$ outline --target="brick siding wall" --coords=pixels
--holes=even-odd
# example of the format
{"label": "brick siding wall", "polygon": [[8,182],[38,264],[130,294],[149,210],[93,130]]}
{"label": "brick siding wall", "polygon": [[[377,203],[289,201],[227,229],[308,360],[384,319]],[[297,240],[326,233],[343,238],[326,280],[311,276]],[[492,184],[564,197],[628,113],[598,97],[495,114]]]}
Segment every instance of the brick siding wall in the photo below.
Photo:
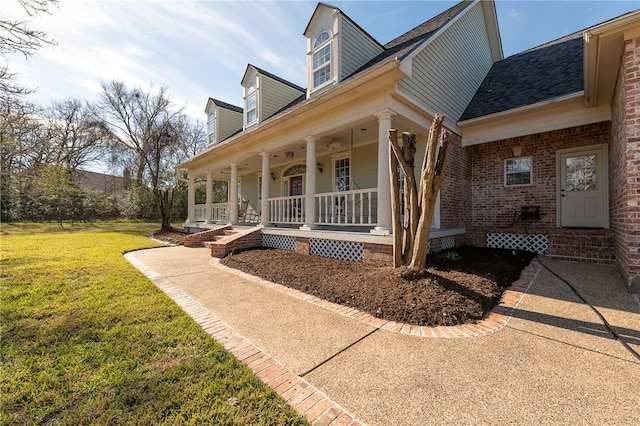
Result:
{"label": "brick siding wall", "polygon": [[246,231],[241,231],[229,236],[229,239],[208,243],[207,245],[211,250],[211,256],[219,258],[225,257],[229,253],[238,250],[261,247],[262,245],[262,231],[258,228],[254,228]]}
{"label": "brick siding wall", "polygon": [[612,108],[611,144],[609,150],[610,172],[610,217],[611,229],[615,237],[615,250],[618,263],[626,277],[629,288],[633,291],[640,292],[640,237],[638,233],[640,226],[640,37],[625,41],[622,62],[613,99]]}
{"label": "brick siding wall", "polygon": [[[609,139],[609,122],[603,122],[495,141],[470,147],[472,177],[471,182],[472,226],[509,226],[522,206],[529,205],[540,206],[542,215],[538,225],[556,227],[556,151],[560,149],[607,143]],[[532,166],[533,180],[532,185],[508,188],[504,187],[504,160],[513,157],[513,146],[522,146],[522,156],[532,156]]]}
{"label": "brick siding wall", "polygon": [[440,228],[468,226],[471,220],[471,206],[469,202],[471,199],[471,187],[472,178],[470,148],[462,148],[461,137],[453,132],[447,156],[447,163],[445,169],[445,176],[441,190],[440,203]]}

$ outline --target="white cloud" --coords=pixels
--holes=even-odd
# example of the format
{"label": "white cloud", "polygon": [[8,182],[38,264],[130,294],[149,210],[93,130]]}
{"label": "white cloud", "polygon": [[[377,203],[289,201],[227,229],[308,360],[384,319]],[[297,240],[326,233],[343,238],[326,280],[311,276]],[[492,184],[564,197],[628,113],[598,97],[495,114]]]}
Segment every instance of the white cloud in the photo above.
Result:
{"label": "white cloud", "polygon": [[508,17],[509,18],[516,21],[517,22],[522,22],[523,16],[523,14],[521,12],[514,8],[510,8],[508,11],[507,15]]}

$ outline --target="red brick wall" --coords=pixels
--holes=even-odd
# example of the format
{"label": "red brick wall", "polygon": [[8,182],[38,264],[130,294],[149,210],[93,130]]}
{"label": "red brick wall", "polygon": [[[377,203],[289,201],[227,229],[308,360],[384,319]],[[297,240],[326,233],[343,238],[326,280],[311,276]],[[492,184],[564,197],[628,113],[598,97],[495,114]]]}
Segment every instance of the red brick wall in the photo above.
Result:
{"label": "red brick wall", "polygon": [[640,240],[640,163],[640,38],[625,41],[623,57],[612,105],[611,145],[609,150],[610,172],[610,217],[611,229],[615,236],[615,250],[618,262],[626,277],[632,291],[640,291]]}
{"label": "red brick wall", "polygon": [[225,227],[203,231],[193,234],[186,236],[183,243],[185,247],[192,247],[201,246],[203,242],[215,240],[215,236],[225,235],[225,231],[231,230],[233,228],[230,226],[225,226]]}
{"label": "red brick wall", "polygon": [[441,190],[440,203],[440,227],[445,228],[451,227],[468,226],[471,220],[471,208],[470,204],[471,196],[471,183],[472,182],[470,148],[462,148],[460,136],[452,132],[452,137],[447,156],[447,163],[445,169],[445,176]]}
{"label": "red brick wall", "polygon": [[[472,180],[471,184],[472,226],[508,226],[513,222],[515,213],[520,211],[522,205],[536,205],[541,207],[542,218],[536,225],[556,227],[556,151],[560,149],[607,143],[609,139],[609,122],[603,122],[495,141],[470,147]],[[522,146],[522,156],[532,156],[533,184],[528,186],[504,188],[504,160],[513,157],[513,146]]]}

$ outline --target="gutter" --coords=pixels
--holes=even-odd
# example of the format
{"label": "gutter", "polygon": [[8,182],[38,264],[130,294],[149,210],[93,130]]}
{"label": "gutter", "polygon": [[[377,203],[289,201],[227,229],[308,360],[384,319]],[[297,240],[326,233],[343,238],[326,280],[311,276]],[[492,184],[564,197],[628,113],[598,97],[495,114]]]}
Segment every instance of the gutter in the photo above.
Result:
{"label": "gutter", "polygon": [[525,112],[531,111],[554,104],[565,102],[580,98],[584,96],[584,91],[580,91],[571,94],[546,100],[541,102],[507,110],[457,122],[458,126],[461,127],[468,125],[476,124],[485,121],[489,121],[506,117],[513,114],[519,114]]}

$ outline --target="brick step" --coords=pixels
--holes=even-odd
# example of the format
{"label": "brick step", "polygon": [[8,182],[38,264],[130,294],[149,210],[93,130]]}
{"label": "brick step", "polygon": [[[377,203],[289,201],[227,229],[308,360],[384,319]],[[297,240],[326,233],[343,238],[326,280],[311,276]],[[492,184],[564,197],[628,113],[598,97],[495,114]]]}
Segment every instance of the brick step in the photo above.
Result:
{"label": "brick step", "polygon": [[215,239],[221,236],[226,236],[225,233],[231,231],[232,229],[231,225],[229,225],[218,228],[204,231],[189,235],[184,238],[184,247],[195,247],[202,246],[206,241],[210,241]]}
{"label": "brick step", "polygon": [[260,227],[254,227],[243,230],[233,230],[228,227],[225,231],[225,235],[216,235],[215,240],[202,242],[206,248],[210,248],[212,257],[222,258],[236,250],[259,247],[262,247],[262,232]]}

